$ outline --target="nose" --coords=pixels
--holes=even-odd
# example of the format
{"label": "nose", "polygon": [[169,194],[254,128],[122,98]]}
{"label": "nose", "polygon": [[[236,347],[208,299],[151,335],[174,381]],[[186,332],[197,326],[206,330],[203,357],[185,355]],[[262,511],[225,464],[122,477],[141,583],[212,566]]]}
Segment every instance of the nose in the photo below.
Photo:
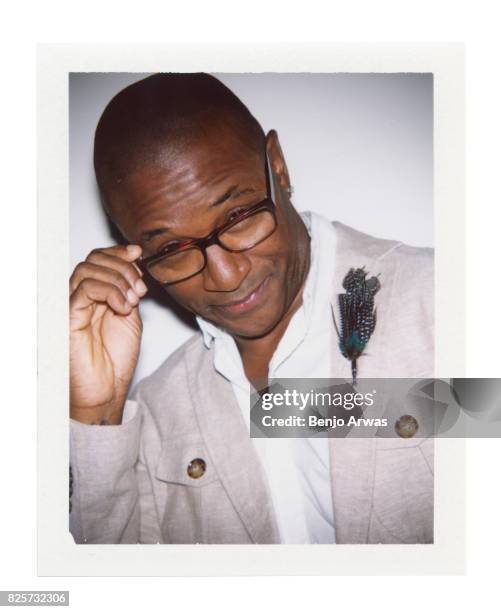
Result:
{"label": "nose", "polygon": [[204,287],[207,291],[215,291],[230,292],[238,289],[250,271],[251,265],[249,260],[244,253],[234,253],[227,251],[216,245],[211,245],[207,250],[207,264],[205,270],[203,271]]}

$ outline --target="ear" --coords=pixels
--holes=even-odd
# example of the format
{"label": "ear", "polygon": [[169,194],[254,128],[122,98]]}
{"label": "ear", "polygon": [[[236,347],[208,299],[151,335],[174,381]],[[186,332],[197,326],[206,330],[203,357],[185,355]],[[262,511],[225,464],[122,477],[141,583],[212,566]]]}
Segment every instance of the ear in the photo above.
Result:
{"label": "ear", "polygon": [[278,182],[281,189],[287,194],[291,186],[288,170],[276,130],[270,130],[266,137],[266,148],[271,169]]}

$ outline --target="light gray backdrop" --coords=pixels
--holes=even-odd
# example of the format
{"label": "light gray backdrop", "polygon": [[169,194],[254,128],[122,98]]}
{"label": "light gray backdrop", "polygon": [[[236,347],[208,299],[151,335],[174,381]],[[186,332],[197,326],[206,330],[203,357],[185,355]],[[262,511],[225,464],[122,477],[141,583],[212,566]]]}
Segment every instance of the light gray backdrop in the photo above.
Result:
{"label": "light gray backdrop", "polygon": [[[433,78],[431,74],[262,74],[214,74],[242,99],[266,131],[277,129],[294,188],[293,201],[298,210],[313,210],[332,220],[337,220],[378,237],[398,239],[416,246],[433,246]],[[120,89],[148,75],[120,73],[77,73],[70,76],[70,228],[71,262],[72,268],[94,248],[112,245],[114,241],[101,207],[93,173],[92,156],[94,129],[105,106]],[[141,304],[144,331],[141,353],[134,382],[151,372],[192,333],[192,329],[158,299],[146,297]]]}

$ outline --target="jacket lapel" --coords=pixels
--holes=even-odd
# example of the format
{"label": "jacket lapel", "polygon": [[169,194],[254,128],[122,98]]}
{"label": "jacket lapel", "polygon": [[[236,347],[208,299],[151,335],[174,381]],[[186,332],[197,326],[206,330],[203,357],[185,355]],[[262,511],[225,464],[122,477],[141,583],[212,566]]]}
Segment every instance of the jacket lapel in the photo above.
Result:
{"label": "jacket lapel", "polygon": [[270,493],[262,467],[230,383],[220,375],[214,373],[212,348],[200,360],[195,368],[193,363],[186,363],[190,384],[190,390],[199,427],[211,461],[235,509],[246,528],[253,543],[260,544],[279,543],[279,537],[272,506]]}
{"label": "jacket lapel", "polygon": [[[330,438],[329,443],[329,452],[335,528],[337,543],[367,543],[368,537],[374,482],[377,439],[373,437],[367,438]],[[364,267],[372,275],[380,274],[381,288],[374,298],[377,311],[377,321],[375,330],[367,346],[366,354],[361,357],[357,365],[360,378],[377,378],[387,376],[386,362],[381,357],[389,352],[384,349],[385,327],[390,323],[385,315],[388,311],[392,295],[392,286],[395,275],[391,265],[384,256],[399,246],[399,242],[380,240],[375,241],[369,236],[347,227],[340,223],[335,223],[337,239],[334,285],[331,303],[336,322],[339,326],[337,295],[344,292],[342,282],[349,269]],[[337,342],[334,342],[331,360],[331,377],[351,380],[351,367],[349,361],[341,355]]]}
{"label": "jacket lapel", "polygon": [[[365,352],[358,362],[358,371],[361,378],[376,378],[388,376],[388,351],[384,344],[384,340],[387,336],[386,329],[392,323],[387,316],[393,300],[393,285],[396,274],[395,263],[387,255],[402,243],[390,240],[374,239],[367,235],[352,229],[340,223],[334,223],[336,228],[337,242],[333,291],[332,290],[331,304],[336,321],[339,326],[339,316],[337,295],[345,291],[342,286],[343,280],[350,268],[364,268],[369,272],[369,276],[378,275],[381,283],[381,288],[375,296],[375,304],[377,316],[376,327],[369,341]],[[332,363],[332,376],[351,379],[351,369],[349,361],[342,356],[336,341],[333,346]]]}

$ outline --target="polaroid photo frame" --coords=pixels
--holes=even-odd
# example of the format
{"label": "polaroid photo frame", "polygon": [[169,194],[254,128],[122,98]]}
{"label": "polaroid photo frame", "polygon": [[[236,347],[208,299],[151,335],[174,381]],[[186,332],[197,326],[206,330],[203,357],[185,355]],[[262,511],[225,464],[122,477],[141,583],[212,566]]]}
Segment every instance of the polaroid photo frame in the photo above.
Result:
{"label": "polaroid photo frame", "polygon": [[[43,45],[39,47],[38,116],[39,153],[39,389],[38,570],[40,575],[114,575],[118,576],[295,574],[299,575],[350,574],[455,574],[464,572],[464,440],[439,438],[435,442],[435,487],[434,544],[421,545],[282,545],[138,545],[75,544],[68,528],[68,277],[78,258],[94,238],[74,225],[89,221],[84,198],[99,216],[90,164],[82,183],[83,166],[70,162],[70,150],[75,156],[75,136],[79,128],[88,133],[87,125],[77,125],[71,114],[79,104],[83,119],[87,108],[90,127],[101,98],[105,105],[109,99],[92,95],[98,81],[106,93],[116,93],[120,87],[155,72],[208,72],[245,91],[247,84],[273,83],[285,93],[296,84],[308,107],[307,85],[330,75],[338,83],[381,77],[380,82],[416,77],[427,82],[431,98],[428,111],[432,124],[433,155],[425,163],[432,164],[432,194],[426,214],[433,223],[419,226],[419,213],[413,226],[415,242],[435,247],[435,377],[465,377],[464,248],[464,50],[461,44],[278,44],[270,45]],[[326,182],[315,182],[314,166],[295,185],[297,200],[320,200],[320,193],[308,194],[311,184],[325,190]],[[377,232],[377,222],[385,224],[385,218],[365,223],[363,204],[351,212],[360,229]],[[159,353],[151,352],[140,364],[146,374],[158,363]],[[292,129],[287,133],[287,152],[299,146]],[[188,331],[179,326],[174,344],[183,342]],[[371,167],[365,153],[361,152],[360,167]],[[414,236],[389,236],[412,242]],[[291,125],[300,118],[289,110]],[[89,155],[84,143],[79,151],[82,156]],[[403,231],[397,222],[390,231]],[[77,213],[70,214],[70,206],[78,206]],[[301,156],[291,161],[300,167]],[[159,315],[153,308],[151,319]]]}

